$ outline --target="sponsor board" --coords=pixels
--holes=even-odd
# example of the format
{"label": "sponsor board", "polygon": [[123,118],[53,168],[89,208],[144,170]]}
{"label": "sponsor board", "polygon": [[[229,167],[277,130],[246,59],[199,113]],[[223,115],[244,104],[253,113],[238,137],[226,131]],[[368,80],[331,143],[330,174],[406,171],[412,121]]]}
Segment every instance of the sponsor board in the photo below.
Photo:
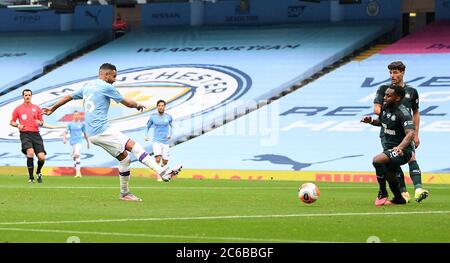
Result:
{"label": "sponsor board", "polygon": [[[176,178],[185,179],[194,179],[201,180],[205,179],[220,180],[266,181],[274,180],[277,181],[301,181],[322,182],[345,183],[377,183],[375,172],[353,172],[331,171],[278,171],[256,170],[208,170],[186,169],[181,172]],[[118,168],[112,168],[84,167],[80,169],[83,176],[118,176]],[[423,184],[450,184],[450,173],[422,173],[422,180]],[[75,176],[75,169],[72,167],[43,167],[43,174],[47,176]],[[14,167],[0,167],[0,175],[20,176],[21,175],[25,177],[26,171],[26,167]],[[131,171],[132,176],[147,177],[156,179],[156,174],[147,168],[132,168]],[[405,180],[408,185],[413,184],[410,178],[405,172]]]}

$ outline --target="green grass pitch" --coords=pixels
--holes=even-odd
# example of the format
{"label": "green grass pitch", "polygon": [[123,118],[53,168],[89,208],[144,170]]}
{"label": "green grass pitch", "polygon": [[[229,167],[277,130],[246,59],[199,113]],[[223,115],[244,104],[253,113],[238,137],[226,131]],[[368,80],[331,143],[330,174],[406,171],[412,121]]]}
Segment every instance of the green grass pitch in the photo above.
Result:
{"label": "green grass pitch", "polygon": [[[297,189],[302,182],[286,181],[249,181],[176,179],[167,183],[147,178],[131,178],[130,185],[131,192],[142,198],[144,202],[127,202],[118,200],[119,182],[118,177],[45,177],[43,184],[28,184],[26,176],[0,176],[0,242],[66,242],[70,236],[79,238],[80,242],[125,242],[190,243],[194,242],[211,243],[238,243],[315,242],[366,242],[370,236],[383,242],[450,242],[450,185],[428,185],[431,195],[420,204],[413,201],[407,205],[375,207],[373,202],[377,192],[377,184],[316,183],[322,192],[319,201],[310,205],[304,204],[297,198]],[[412,187],[408,186],[412,195]]]}

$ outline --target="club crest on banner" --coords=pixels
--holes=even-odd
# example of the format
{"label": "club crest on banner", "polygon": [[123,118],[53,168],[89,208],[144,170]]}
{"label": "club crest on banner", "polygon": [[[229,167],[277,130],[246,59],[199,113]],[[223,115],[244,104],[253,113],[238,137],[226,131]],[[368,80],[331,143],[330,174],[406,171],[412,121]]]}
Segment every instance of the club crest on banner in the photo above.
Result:
{"label": "club crest on banner", "polygon": [[[136,68],[119,71],[114,85],[121,95],[147,106],[145,112],[139,112],[134,109],[130,109],[111,100],[109,112],[109,122],[114,129],[124,132],[144,129],[150,114],[156,111],[156,102],[161,99],[167,101],[166,112],[172,115],[174,121],[181,121],[216,110],[240,98],[251,87],[251,80],[249,76],[241,71],[231,67],[215,65],[191,64],[174,65]],[[85,100],[72,100],[60,108],[50,116],[44,116],[46,128],[41,128],[41,135],[45,141],[59,140],[74,110],[81,112],[92,110]],[[98,77],[90,77],[52,86],[33,91],[33,104],[37,104],[42,108],[51,106],[63,96],[71,94]],[[0,132],[0,141],[19,140],[18,130],[4,124]],[[22,97],[18,96],[0,104],[2,112],[13,112],[14,108],[23,103]]]}

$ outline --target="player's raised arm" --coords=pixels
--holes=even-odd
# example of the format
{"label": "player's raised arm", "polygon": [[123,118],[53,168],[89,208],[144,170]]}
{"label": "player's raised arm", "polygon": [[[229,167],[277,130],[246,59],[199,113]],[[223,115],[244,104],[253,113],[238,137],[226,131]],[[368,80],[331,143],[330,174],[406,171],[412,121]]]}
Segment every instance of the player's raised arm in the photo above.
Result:
{"label": "player's raised arm", "polygon": [[367,123],[368,123],[374,126],[381,126],[381,123],[379,119],[373,119],[371,116],[367,115],[368,116],[363,116],[361,120],[360,121],[360,122]]}
{"label": "player's raised arm", "polygon": [[147,108],[143,105],[131,99],[127,98],[123,98],[120,102],[122,104],[127,107],[131,108],[135,108],[139,111],[142,111]]}
{"label": "player's raised arm", "polygon": [[48,115],[50,115],[57,109],[61,106],[65,104],[73,99],[71,95],[66,95],[58,101],[52,106],[48,108],[43,108],[43,114]]}

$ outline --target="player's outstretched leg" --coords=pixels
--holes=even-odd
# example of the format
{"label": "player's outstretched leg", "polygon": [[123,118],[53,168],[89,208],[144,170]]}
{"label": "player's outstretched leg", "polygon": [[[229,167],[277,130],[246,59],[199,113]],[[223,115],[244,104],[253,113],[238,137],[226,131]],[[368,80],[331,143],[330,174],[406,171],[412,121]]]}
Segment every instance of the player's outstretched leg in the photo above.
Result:
{"label": "player's outstretched leg", "polygon": [[161,175],[161,179],[164,181],[170,181],[172,177],[177,175],[181,170],[183,165],[179,164],[167,169],[164,174]]}
{"label": "player's outstretched leg", "polygon": [[136,158],[137,159],[143,164],[155,171],[164,181],[170,181],[172,177],[178,174],[182,167],[182,165],[178,165],[174,167],[165,169],[160,166],[139,144],[131,140],[129,140],[126,145],[126,149],[132,152]]}

